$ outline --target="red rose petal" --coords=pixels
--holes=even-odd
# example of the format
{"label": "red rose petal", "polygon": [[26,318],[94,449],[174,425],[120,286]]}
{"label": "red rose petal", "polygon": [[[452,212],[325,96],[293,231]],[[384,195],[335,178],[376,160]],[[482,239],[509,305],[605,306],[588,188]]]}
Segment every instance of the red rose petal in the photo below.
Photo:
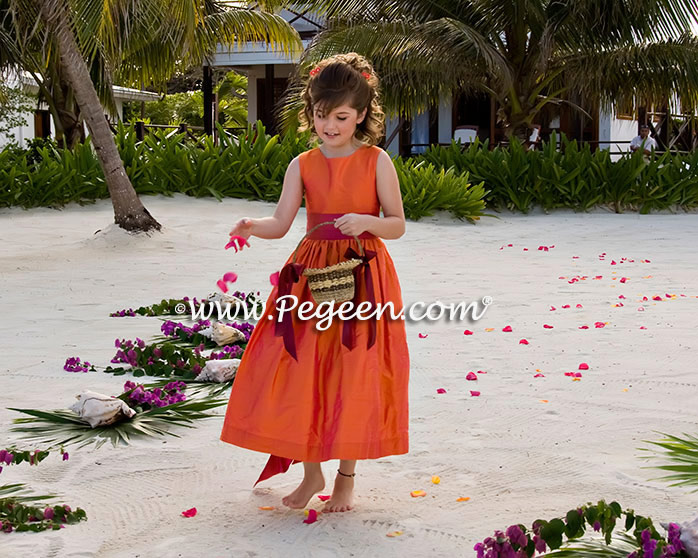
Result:
{"label": "red rose petal", "polygon": [[603,322],[595,322],[595,328],[601,328],[605,327],[605,323]]}
{"label": "red rose petal", "polygon": [[280,273],[277,271],[270,275],[269,279],[272,286],[278,286]]}
{"label": "red rose petal", "polygon": [[576,308],[583,308],[582,304],[578,304],[577,303]]}
{"label": "red rose petal", "polygon": [[543,377],[545,377],[544,374],[540,373],[538,373],[534,375],[534,378]]}
{"label": "red rose petal", "polygon": [[501,330],[504,332],[512,332],[512,329],[510,325],[508,325]]}
{"label": "red rose petal", "polygon": [[317,521],[317,511],[313,509],[309,509],[311,510],[308,510],[308,517],[302,522],[306,524],[311,524]]}
{"label": "red rose petal", "polygon": [[476,373],[479,374],[487,374],[487,372],[482,370],[477,370]]}
{"label": "red rose petal", "polygon": [[570,306],[568,303],[567,305],[563,305],[562,307],[563,309],[567,309],[571,307]]}
{"label": "red rose petal", "polygon": [[557,309],[553,306],[551,306],[550,309],[550,311],[554,311]]}
{"label": "red rose petal", "polygon": [[222,279],[217,281],[217,285],[219,288],[223,293],[227,293],[228,289],[228,288],[225,282]]}
{"label": "red rose petal", "polygon": [[437,393],[442,394],[446,393],[446,390],[443,388],[438,388],[437,391]]}
{"label": "red rose petal", "polygon": [[473,331],[469,330],[465,330],[464,333],[464,335],[473,335]]}
{"label": "red rose petal", "polygon": [[585,325],[581,326],[580,325],[578,329],[589,329],[589,326]]}
{"label": "red rose petal", "polygon": [[527,341],[525,338],[519,341],[519,344],[528,345],[529,345],[528,339]]}
{"label": "red rose petal", "polygon": [[469,372],[466,376],[466,380],[471,381],[475,381],[477,380],[477,376],[475,373],[471,372]]}
{"label": "red rose petal", "polygon": [[318,495],[318,498],[322,501],[324,502],[329,500],[332,497],[329,495]]}
{"label": "red rose petal", "polygon": [[183,516],[189,518],[196,516],[197,512],[197,509],[195,508],[191,508],[191,509],[184,511],[180,514]]}
{"label": "red rose petal", "polygon": [[578,369],[581,370],[589,370],[589,365],[586,363],[580,363]]}
{"label": "red rose petal", "polygon": [[626,282],[628,278],[624,277],[623,276],[620,280],[620,283],[624,283]]}
{"label": "red rose petal", "polygon": [[553,327],[553,326],[548,324],[544,324],[543,327],[543,328],[548,329],[552,329]]}
{"label": "red rose petal", "polygon": [[420,333],[418,334],[419,338],[424,338],[428,337],[428,334],[424,334]]}
{"label": "red rose petal", "polygon": [[480,396],[481,394],[481,392],[479,391],[473,391],[471,390],[470,392],[471,396],[476,397]]}
{"label": "red rose petal", "polygon": [[236,281],[238,277],[236,273],[232,272],[228,272],[223,275],[223,280],[227,282],[231,282],[231,283]]}

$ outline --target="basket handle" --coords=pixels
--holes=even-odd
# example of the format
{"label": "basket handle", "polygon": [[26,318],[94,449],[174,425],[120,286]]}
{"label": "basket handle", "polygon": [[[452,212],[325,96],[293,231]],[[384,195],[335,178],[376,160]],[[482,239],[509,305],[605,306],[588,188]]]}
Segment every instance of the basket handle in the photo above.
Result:
{"label": "basket handle", "polygon": [[[322,226],[335,223],[335,220],[322,222],[316,225],[312,228],[302,237],[297,246],[293,254],[293,258],[292,263],[295,264],[296,260],[297,253],[303,240],[309,235],[317,229]],[[363,247],[358,236],[354,235],[353,236],[357,243],[359,248],[359,252],[360,256],[364,257],[364,252]]]}

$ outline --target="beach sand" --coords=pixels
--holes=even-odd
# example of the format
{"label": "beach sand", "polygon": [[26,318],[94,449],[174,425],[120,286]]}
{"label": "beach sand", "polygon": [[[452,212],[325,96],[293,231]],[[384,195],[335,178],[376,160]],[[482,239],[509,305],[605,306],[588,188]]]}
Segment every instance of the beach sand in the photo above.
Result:
{"label": "beach sand", "polygon": [[[53,454],[37,467],[9,466],[0,475],[0,484],[26,482],[36,493],[60,493],[60,501],[86,509],[89,520],[56,532],[0,535],[0,555],[54,557],[335,557],[471,556],[474,543],[511,524],[553,518],[586,501],[613,500],[657,521],[684,521],[697,515],[698,496],[685,488],[669,488],[641,458],[645,440],[658,439],[659,433],[696,434],[698,389],[698,214],[616,215],[602,209],[586,214],[563,211],[527,215],[504,213],[472,225],[443,215],[408,224],[404,237],[386,242],[400,276],[405,303],[478,301],[491,295],[493,302],[479,321],[406,322],[411,361],[409,454],[358,463],[356,510],[342,514],[322,514],[314,525],[303,524],[303,510],[284,510],[279,500],[301,481],[302,466],[251,488],[268,456],[219,442],[222,414],[172,438],[135,442],[131,447],[70,448],[69,462]],[[0,299],[4,318],[0,323],[0,448],[16,440],[7,430],[18,415],[5,408],[67,408],[82,389],[119,394],[126,377],[64,372],[63,363],[72,355],[105,367],[114,354],[114,338],[149,338],[160,333],[158,318],[109,318],[112,311],[184,296],[202,297],[216,290],[216,281],[226,270],[238,273],[237,289],[269,294],[269,275],[280,268],[305,231],[305,209],[301,209],[287,237],[276,241],[256,239],[241,254],[222,250],[237,218],[271,216],[274,205],[238,200],[193,199],[178,195],[172,198],[146,197],[143,202],[163,226],[163,232],[134,238],[114,227],[110,201],[63,209],[0,209]],[[563,373],[578,371],[580,362],[590,365],[578,382]],[[325,464],[329,495],[337,464]],[[182,510],[197,507],[195,518],[181,518]],[[467,372],[480,370],[477,381],[466,381]],[[411,498],[410,491],[424,489],[427,497]],[[386,533],[400,530],[405,534],[390,539]],[[323,505],[316,497],[310,505],[319,510]]]}

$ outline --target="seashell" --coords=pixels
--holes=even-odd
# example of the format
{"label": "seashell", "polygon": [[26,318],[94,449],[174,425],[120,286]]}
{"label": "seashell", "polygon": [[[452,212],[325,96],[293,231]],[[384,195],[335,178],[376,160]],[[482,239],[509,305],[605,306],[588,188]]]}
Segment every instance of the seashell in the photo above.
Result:
{"label": "seashell", "polygon": [[681,524],[680,539],[685,548],[685,551],[689,558],[698,558],[698,516],[694,520],[685,522]]}
{"label": "seashell", "polygon": [[241,359],[232,358],[234,359],[213,360],[207,361],[201,372],[197,377],[197,381],[220,383],[230,381],[234,379]]}
{"label": "seashell", "polygon": [[207,300],[212,303],[219,302],[222,309],[225,309],[226,305],[231,304],[235,309],[235,306],[240,305],[240,307],[244,307],[244,301],[238,298],[227,293],[217,292],[207,297]]}
{"label": "seashell", "polygon": [[123,419],[132,417],[137,413],[128,406],[125,402],[118,398],[86,390],[76,396],[77,402],[70,407],[70,410],[78,414],[81,418],[89,423],[92,428],[113,424]]}
{"label": "seashell", "polygon": [[241,331],[236,328],[217,322],[212,325],[212,334],[211,338],[219,345],[225,345],[241,341],[245,341],[245,336],[242,331]]}

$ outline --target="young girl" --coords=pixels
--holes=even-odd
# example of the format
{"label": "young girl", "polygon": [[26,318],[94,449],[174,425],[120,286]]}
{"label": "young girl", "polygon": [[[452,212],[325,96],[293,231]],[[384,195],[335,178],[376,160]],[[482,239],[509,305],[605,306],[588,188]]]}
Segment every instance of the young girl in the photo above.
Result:
{"label": "young girl", "polygon": [[401,290],[393,262],[381,238],[396,239],[404,235],[405,219],[396,171],[388,154],[375,145],[384,134],[383,113],[378,102],[378,79],[369,62],[354,52],[325,59],[309,72],[301,118],[302,129],[311,128],[322,144],[293,159],[285,175],[282,193],[273,217],[239,220],[229,234],[245,237],[281,238],[288,232],[305,195],[308,229],[331,219],[335,224],[322,226],[301,241],[294,266],[290,255],[249,341],[234,382],[220,439],[235,445],[272,454],[258,482],[285,470],[293,463],[302,461],[305,475],[299,486],[281,501],[290,508],[305,508],[312,497],[326,486],[320,462],[339,459],[333,491],[322,512],[352,510],[356,460],[408,453],[408,391],[409,359],[404,320],[391,318],[389,310],[377,319],[334,319],[326,330],[317,330],[314,320],[300,320],[297,314],[287,314],[287,320],[279,320],[276,299],[284,293],[296,296],[299,304],[312,300],[306,278],[301,275],[302,268],[322,268],[360,255],[354,235],[360,238],[365,252],[361,264],[354,271],[356,286],[355,302],[370,301],[385,307],[391,301],[396,313],[402,310]]}

